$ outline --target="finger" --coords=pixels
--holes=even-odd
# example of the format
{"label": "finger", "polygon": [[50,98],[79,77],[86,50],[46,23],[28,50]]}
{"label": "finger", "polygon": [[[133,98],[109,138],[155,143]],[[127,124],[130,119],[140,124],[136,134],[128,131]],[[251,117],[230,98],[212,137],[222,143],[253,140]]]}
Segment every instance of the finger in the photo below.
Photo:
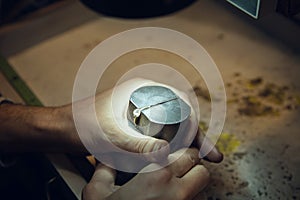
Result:
{"label": "finger", "polygon": [[114,192],[115,188],[114,183],[116,171],[102,164],[98,164],[100,165],[97,165],[93,176],[91,180],[85,187],[83,190],[82,195],[83,199],[92,199],[90,200],[97,199],[104,199],[113,192]]}
{"label": "finger", "polygon": [[193,167],[197,164],[199,164],[200,160],[198,156],[198,149],[194,148],[191,148],[187,149],[182,149],[174,153],[169,155],[168,160],[169,158],[169,162],[173,162],[168,166],[171,170],[174,175],[178,177],[182,177],[185,174]]}
{"label": "finger", "polygon": [[178,181],[181,183],[181,188],[183,192],[184,199],[191,199],[196,196],[199,192],[203,190],[208,183],[209,181],[209,173],[207,169],[202,165],[196,165]]}
{"label": "finger", "polygon": [[[215,146],[209,139],[207,136],[205,140],[203,139],[205,138],[204,136],[201,132],[199,129],[196,138],[196,144],[199,149],[200,149],[199,153],[199,157],[211,162],[218,163],[222,161],[223,159],[223,154],[220,152],[218,150]],[[204,152],[206,152],[208,151],[210,152],[206,155],[204,155]]]}
{"label": "finger", "polygon": [[196,118],[195,113],[193,109],[191,109],[191,115],[189,120],[187,120],[186,126],[187,126],[186,130],[188,130],[185,134],[183,139],[183,143],[185,147],[187,147],[191,146],[191,145],[195,139],[197,135],[198,131],[198,122]]}
{"label": "finger", "polygon": [[106,185],[114,185],[116,175],[116,171],[113,169],[103,164],[98,164],[96,167],[94,174],[90,182],[104,183],[102,184]]}
{"label": "finger", "polygon": [[154,162],[159,162],[167,159],[167,155],[168,156],[170,151],[168,142],[164,140],[158,139],[151,137],[143,138],[139,138],[131,136],[129,136],[128,143],[127,142],[128,147],[127,148],[131,149],[133,151],[138,153],[142,153],[146,159],[146,160]]}

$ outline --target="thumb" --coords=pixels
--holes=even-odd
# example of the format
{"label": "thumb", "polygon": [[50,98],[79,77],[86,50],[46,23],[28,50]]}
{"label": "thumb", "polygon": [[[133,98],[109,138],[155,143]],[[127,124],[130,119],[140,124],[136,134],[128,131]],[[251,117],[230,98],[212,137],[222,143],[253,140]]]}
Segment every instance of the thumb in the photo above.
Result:
{"label": "thumb", "polygon": [[141,138],[140,138],[132,136],[128,137],[128,147],[127,145],[128,150],[133,152],[145,154],[144,155],[146,159],[147,160],[156,162],[161,161],[166,159],[170,152],[169,144],[167,141],[160,139],[155,138],[148,136]]}
{"label": "thumb", "polygon": [[103,164],[98,164],[95,169],[95,171],[92,177],[91,182],[95,182],[102,183],[107,185],[111,185],[114,184],[115,176],[116,178],[116,171],[113,169]]}
{"label": "thumb", "polygon": [[82,195],[82,199],[96,200],[97,199],[104,199],[115,191],[117,188],[114,183],[115,183],[116,171],[111,168],[106,166],[102,164],[99,164],[96,168],[92,178],[88,184],[87,184],[83,190]]}

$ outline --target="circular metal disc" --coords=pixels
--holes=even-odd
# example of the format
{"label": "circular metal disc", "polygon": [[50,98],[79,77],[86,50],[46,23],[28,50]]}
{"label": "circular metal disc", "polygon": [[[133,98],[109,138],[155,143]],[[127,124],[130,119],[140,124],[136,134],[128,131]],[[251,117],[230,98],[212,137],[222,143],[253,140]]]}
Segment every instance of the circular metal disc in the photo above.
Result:
{"label": "circular metal disc", "polygon": [[159,86],[146,86],[139,88],[133,92],[130,98],[131,103],[137,108],[141,108],[149,106],[152,106],[148,108],[141,111],[147,117],[149,121],[159,124],[166,124],[168,125],[180,123],[189,117],[191,113],[191,109],[189,105],[188,105],[171,90],[165,87]]}

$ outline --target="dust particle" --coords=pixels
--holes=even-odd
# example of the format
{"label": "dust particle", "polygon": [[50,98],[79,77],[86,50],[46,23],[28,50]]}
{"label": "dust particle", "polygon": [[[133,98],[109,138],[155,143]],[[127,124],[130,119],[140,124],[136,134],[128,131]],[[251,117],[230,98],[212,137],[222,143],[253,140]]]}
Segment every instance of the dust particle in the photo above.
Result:
{"label": "dust particle", "polygon": [[234,75],[234,77],[239,77],[241,74],[239,72],[235,72]]}
{"label": "dust particle", "polygon": [[252,79],[248,82],[253,86],[257,86],[261,84],[262,84],[263,80],[261,77],[259,77],[257,78]]}
{"label": "dust particle", "polygon": [[253,116],[263,116],[267,115],[276,114],[276,112],[274,108],[272,106],[263,104],[257,97],[253,96],[247,96],[243,98],[243,106],[241,106],[238,110],[238,111],[240,115]]}

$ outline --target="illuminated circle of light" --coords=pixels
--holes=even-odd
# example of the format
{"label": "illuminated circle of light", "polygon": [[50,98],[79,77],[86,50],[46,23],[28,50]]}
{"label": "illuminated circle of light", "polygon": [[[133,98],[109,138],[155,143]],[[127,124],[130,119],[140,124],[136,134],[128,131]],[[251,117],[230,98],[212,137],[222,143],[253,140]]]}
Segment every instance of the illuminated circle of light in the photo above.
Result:
{"label": "illuminated circle of light", "polygon": [[[81,108],[74,102],[89,97],[93,97],[91,103],[94,105],[95,101],[95,96],[98,84],[104,72],[110,65],[114,61],[125,54],[136,50],[147,49],[158,49],[173,53],[183,58],[193,66],[201,76],[205,82],[209,91],[211,98],[211,119],[203,143],[209,138],[215,145],[222,131],[224,125],[226,114],[226,95],[223,81],[219,71],[216,65],[212,59],[202,46],[198,42],[186,35],[177,31],[169,29],[156,27],[144,27],[125,31],[112,36],[102,42],[93,49],[85,59],[78,70],[74,84],[72,98],[73,115],[77,131],[82,142],[89,152],[101,161],[101,157],[95,149],[99,148],[97,141],[97,136],[89,134],[85,129],[86,125],[82,125],[82,117]],[[91,116],[90,123],[99,125],[94,132],[102,133],[103,131],[97,119],[95,106],[92,105],[86,112]],[[125,168],[121,166],[112,166],[119,170],[131,172],[138,172],[143,164],[142,162],[141,166],[136,166],[131,169]],[[203,158],[214,148],[204,148],[200,147],[200,154]],[[118,148],[111,143],[111,148],[122,153],[135,154]],[[98,138],[101,140],[106,138]]]}

